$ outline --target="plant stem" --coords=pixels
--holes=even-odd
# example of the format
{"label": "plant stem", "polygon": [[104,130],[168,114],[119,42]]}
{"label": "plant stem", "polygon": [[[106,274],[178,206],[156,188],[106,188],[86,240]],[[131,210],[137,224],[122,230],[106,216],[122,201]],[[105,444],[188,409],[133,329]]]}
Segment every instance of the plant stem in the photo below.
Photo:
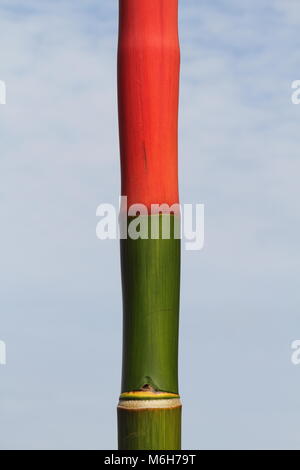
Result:
{"label": "plant stem", "polygon": [[[172,206],[178,204],[178,108],[180,55],[178,35],[178,0],[120,0],[120,15],[118,61],[118,89],[122,195],[127,197],[129,206],[142,203],[148,211],[148,215],[130,217],[121,210],[120,219],[129,225],[137,218],[147,224],[147,237],[121,239],[121,259],[123,302],[123,360],[122,387],[118,410],[118,427],[119,449],[176,450],[181,447],[181,404],[178,392],[178,346],[180,279],[180,240],[177,236],[181,213],[176,210],[169,212],[161,204]],[[170,223],[170,236],[166,238],[162,228],[165,222]],[[157,222],[159,226],[158,236],[153,239],[152,228]],[[155,212],[151,211],[153,203],[161,206]]]}

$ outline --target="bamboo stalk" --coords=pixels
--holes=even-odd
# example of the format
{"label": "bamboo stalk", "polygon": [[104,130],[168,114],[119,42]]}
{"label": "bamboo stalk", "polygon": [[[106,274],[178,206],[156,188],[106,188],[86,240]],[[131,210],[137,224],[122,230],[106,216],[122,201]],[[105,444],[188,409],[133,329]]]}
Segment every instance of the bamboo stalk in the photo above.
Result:
{"label": "bamboo stalk", "polygon": [[[119,449],[172,450],[181,449],[181,405],[178,393],[178,348],[180,269],[180,241],[176,236],[177,227],[180,222],[180,212],[160,214],[161,208],[146,216],[148,227],[148,239],[121,239],[121,261],[123,300],[123,360],[122,387],[118,410],[118,425]],[[152,204],[167,204],[171,206],[178,203],[178,109],[180,53],[178,35],[178,0],[119,0],[118,94],[122,188],[122,195],[128,197],[128,205],[144,204],[150,212]],[[170,238],[164,240],[162,226],[164,220],[171,224]],[[151,227],[158,222],[161,229],[156,239],[151,238]],[[121,209],[121,217],[128,225],[133,219]]]}

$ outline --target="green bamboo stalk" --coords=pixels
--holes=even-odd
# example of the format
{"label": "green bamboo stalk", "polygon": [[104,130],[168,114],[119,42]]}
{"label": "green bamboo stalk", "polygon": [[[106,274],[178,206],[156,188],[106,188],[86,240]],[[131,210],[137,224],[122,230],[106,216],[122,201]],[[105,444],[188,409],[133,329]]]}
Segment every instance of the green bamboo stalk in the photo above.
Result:
{"label": "green bamboo stalk", "polygon": [[[148,223],[148,239],[129,239],[121,240],[121,261],[123,296],[123,332],[123,358],[122,391],[118,408],[119,449],[181,449],[181,405],[178,393],[178,338],[179,316],[180,266],[180,239],[176,238],[180,221],[179,216],[170,215],[146,216]],[[170,239],[163,239],[162,225],[167,221],[170,225]],[[150,239],[153,223],[160,228],[157,239]],[[133,219],[129,218],[127,224]]]}
{"label": "green bamboo stalk", "polygon": [[[181,448],[181,407],[179,404],[172,407],[158,408],[150,408],[151,402],[145,403],[146,409],[141,408],[137,409],[128,408],[122,403],[118,406],[119,446],[119,450],[177,450]],[[167,400],[159,400],[167,402],[165,406],[169,404]]]}
{"label": "green bamboo stalk", "polygon": [[[141,389],[146,384],[156,390],[178,393],[178,332],[179,310],[180,268],[180,240],[174,238],[174,216],[148,216],[149,237],[151,234],[152,221],[159,218],[160,231],[158,239],[133,239],[121,240],[121,264],[123,284],[123,306],[124,310],[123,329],[123,359],[122,392]],[[162,239],[162,217],[170,219],[170,239]]]}

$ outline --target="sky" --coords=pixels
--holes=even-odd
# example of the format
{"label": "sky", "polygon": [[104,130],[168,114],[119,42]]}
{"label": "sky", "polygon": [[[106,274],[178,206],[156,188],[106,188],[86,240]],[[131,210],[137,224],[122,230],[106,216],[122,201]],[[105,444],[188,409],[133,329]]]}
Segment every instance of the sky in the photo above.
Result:
{"label": "sky", "polygon": [[[8,103],[0,107],[0,340],[7,344],[7,366],[0,366],[0,449],[116,449],[116,406],[120,389],[122,314],[118,241],[101,241],[96,238],[96,209],[100,203],[118,204],[120,185],[116,85],[116,59],[118,7],[117,0],[0,0],[0,79],[6,82]],[[300,297],[299,138],[300,106],[291,104],[291,82],[300,79],[300,4],[298,0],[180,0],[181,81],[179,127],[181,202],[205,204],[205,246],[200,252],[182,251],[182,272],[180,350],[180,380],[183,405],[183,449],[300,449],[300,367],[291,363],[291,343],[300,338]]]}

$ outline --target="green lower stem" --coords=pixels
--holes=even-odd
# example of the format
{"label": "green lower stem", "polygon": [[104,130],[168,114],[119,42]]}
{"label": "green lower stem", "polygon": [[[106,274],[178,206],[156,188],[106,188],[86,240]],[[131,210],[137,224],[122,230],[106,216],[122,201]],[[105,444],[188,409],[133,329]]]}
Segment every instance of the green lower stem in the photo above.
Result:
{"label": "green lower stem", "polygon": [[181,406],[166,408],[127,409],[118,406],[118,444],[119,450],[181,450]]}
{"label": "green lower stem", "polygon": [[[118,409],[118,425],[119,449],[126,450],[180,450],[181,432],[181,405],[178,395],[178,337],[179,315],[180,265],[180,240],[177,235],[180,224],[180,217],[173,215],[155,215],[126,219],[126,225],[135,224],[140,220],[144,226],[139,228],[148,238],[129,238],[121,240],[121,258],[123,301],[123,353],[122,394]],[[160,227],[154,239],[152,227]],[[146,392],[152,399],[141,399]],[[166,238],[168,230],[162,231],[170,226],[170,236]],[[157,392],[169,392],[161,395]],[[169,399],[162,399],[163,395]]]}
{"label": "green lower stem", "polygon": [[[129,392],[149,385],[156,390],[178,393],[178,338],[179,316],[180,264],[180,239],[175,238],[180,221],[178,216],[170,215],[142,216],[143,222],[147,222],[149,236],[151,236],[151,229],[159,220],[160,230],[158,239],[129,239],[121,240],[121,257],[123,300],[123,359],[122,392]],[[170,239],[163,239],[162,229],[170,224]],[[128,218],[127,223],[131,223],[134,218]]]}

